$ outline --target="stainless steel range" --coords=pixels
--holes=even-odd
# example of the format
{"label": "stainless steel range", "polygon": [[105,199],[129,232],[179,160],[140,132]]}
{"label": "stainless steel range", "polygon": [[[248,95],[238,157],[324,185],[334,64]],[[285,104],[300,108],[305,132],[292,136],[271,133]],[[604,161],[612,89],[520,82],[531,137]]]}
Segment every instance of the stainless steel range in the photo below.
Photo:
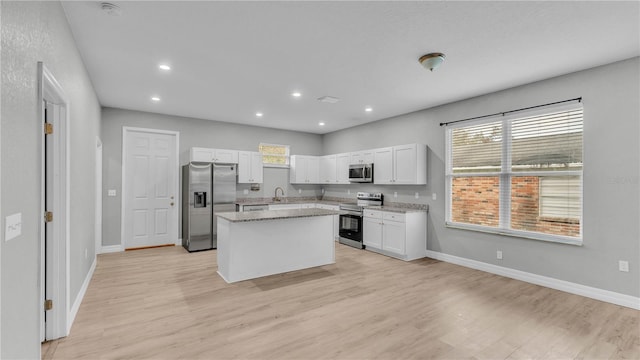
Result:
{"label": "stainless steel range", "polygon": [[380,193],[375,193],[357,192],[357,203],[346,203],[340,204],[340,210],[345,212],[339,216],[339,242],[343,244],[362,249],[364,249],[363,238],[363,211],[364,207],[377,206],[383,206],[383,195]]}

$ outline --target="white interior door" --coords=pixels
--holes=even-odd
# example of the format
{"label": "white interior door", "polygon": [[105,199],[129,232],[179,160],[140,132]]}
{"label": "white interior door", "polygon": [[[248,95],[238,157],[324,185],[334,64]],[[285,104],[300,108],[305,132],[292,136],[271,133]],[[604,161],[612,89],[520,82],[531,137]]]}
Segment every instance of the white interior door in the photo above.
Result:
{"label": "white interior door", "polygon": [[123,165],[124,169],[123,178],[123,240],[125,249],[173,244],[177,243],[177,198],[178,190],[177,133],[142,129],[130,129],[124,128],[124,134]]}

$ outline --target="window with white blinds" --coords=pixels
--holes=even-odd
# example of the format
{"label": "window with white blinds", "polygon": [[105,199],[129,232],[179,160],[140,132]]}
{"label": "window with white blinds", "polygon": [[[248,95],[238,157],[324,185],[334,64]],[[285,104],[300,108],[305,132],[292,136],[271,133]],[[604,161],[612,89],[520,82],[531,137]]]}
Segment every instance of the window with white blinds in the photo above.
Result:
{"label": "window with white blinds", "polygon": [[535,109],[526,113],[522,112],[454,125],[447,128],[447,225],[552,241],[580,244],[582,235],[582,216],[583,112],[581,103]]}

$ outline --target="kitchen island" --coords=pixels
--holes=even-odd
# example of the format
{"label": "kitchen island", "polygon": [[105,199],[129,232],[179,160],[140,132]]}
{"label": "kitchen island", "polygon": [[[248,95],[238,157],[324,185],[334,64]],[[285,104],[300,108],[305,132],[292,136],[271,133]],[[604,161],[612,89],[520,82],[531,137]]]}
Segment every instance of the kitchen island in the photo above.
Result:
{"label": "kitchen island", "polygon": [[307,209],[260,211],[248,212],[227,212],[218,214],[217,241],[217,251],[218,273],[226,282],[231,283],[276,274],[335,263],[335,244],[333,234],[333,216],[340,213],[337,211],[311,208]]}

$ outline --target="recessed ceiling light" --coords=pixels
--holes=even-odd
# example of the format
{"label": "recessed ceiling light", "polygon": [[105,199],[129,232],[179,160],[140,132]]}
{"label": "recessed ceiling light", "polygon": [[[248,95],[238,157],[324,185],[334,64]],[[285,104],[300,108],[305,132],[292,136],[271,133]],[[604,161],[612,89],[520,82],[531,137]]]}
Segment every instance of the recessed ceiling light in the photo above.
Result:
{"label": "recessed ceiling light", "polygon": [[261,112],[256,112],[256,117],[262,117],[263,115],[263,113]]}
{"label": "recessed ceiling light", "polygon": [[319,126],[323,126],[326,124],[323,122],[319,122],[318,124]]}
{"label": "recessed ceiling light", "polygon": [[368,112],[372,112],[372,108],[370,107],[368,107],[364,109],[366,110],[364,111]]}
{"label": "recessed ceiling light", "polygon": [[301,97],[301,93],[299,92],[293,92],[291,95],[294,97]]}
{"label": "recessed ceiling light", "polygon": [[172,69],[171,68],[169,65],[165,64],[161,64],[157,67],[159,67],[159,69],[167,71]]}
{"label": "recessed ceiling light", "polygon": [[161,99],[159,97],[155,96],[150,98],[152,99],[150,100],[157,102],[159,102]]}

